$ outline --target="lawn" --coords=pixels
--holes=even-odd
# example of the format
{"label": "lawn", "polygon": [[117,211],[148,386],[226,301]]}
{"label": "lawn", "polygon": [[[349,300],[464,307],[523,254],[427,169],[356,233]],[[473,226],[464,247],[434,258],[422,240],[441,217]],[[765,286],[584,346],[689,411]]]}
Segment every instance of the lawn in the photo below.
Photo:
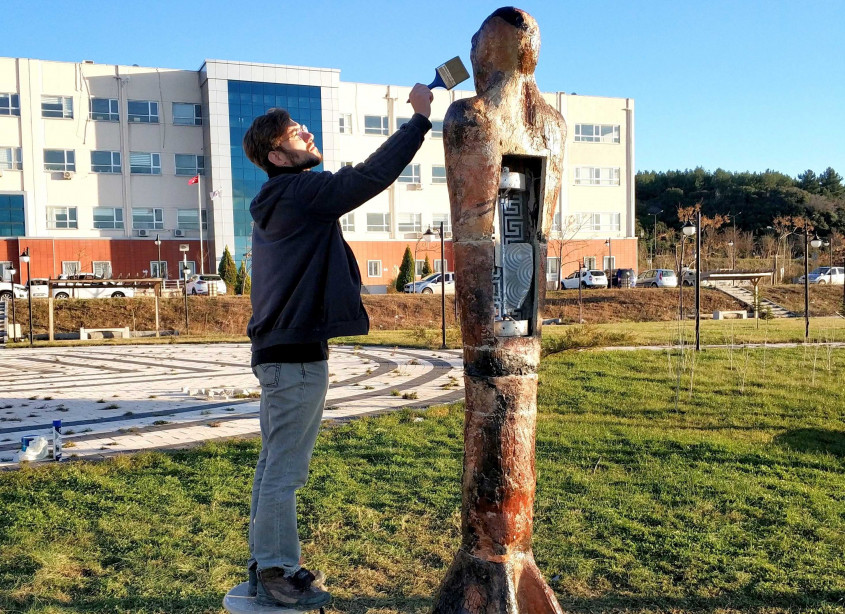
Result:
{"label": "lawn", "polygon": [[[844,613],[845,609],[845,395],[842,384],[845,350],[809,346],[789,349],[726,348],[699,353],[658,351],[607,352],[595,350],[551,354],[543,362],[539,397],[535,555],[566,612]],[[38,467],[0,474],[0,611],[36,613],[114,612],[162,613],[219,612],[223,592],[244,578],[248,493],[258,446],[255,440],[206,445],[190,451],[142,454],[101,462]],[[458,406],[401,412],[324,429],[317,444],[309,485],[300,500],[303,551],[308,563],[327,572],[336,601],[331,611],[375,614],[428,612],[438,583],[454,553],[459,537],[462,407]]]}

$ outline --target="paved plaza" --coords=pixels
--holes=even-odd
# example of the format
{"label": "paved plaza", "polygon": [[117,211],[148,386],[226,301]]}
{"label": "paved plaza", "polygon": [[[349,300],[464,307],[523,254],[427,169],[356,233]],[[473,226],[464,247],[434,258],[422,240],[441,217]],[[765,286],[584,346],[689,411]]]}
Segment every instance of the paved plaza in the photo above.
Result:
{"label": "paved plaza", "polygon": [[[0,467],[15,467],[22,436],[49,435],[53,419],[63,420],[65,458],[99,458],[113,454],[151,449],[188,447],[205,440],[258,435],[259,386],[249,367],[250,349],[248,344],[113,346],[0,350],[0,381],[4,382],[0,396]],[[454,401],[463,397],[462,359],[459,350],[423,350],[362,346],[331,346],[329,363],[330,383],[323,420],[340,420],[408,407],[421,407]]]}

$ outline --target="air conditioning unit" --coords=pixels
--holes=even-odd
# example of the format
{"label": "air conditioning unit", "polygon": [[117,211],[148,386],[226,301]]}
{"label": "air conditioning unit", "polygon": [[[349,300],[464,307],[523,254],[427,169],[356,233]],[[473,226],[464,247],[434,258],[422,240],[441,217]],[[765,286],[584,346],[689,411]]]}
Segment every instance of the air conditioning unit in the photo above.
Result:
{"label": "air conditioning unit", "polygon": [[75,174],[71,171],[63,171],[62,176],[63,179],[68,180],[72,179],[74,175]]}
{"label": "air conditioning unit", "polygon": [[148,237],[150,233],[147,229],[138,229],[136,234],[140,237]]}
{"label": "air conditioning unit", "polygon": [[422,184],[420,183],[410,183],[408,184],[407,185],[407,189],[410,190],[422,190]]}
{"label": "air conditioning unit", "polygon": [[185,230],[181,229],[174,229],[173,232],[173,236],[176,237],[184,237],[185,235]]}

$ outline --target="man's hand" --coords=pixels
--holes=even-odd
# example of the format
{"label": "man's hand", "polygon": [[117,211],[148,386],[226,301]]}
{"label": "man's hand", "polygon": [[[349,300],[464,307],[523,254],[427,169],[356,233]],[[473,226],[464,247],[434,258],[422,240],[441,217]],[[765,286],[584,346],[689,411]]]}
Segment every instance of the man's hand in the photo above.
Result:
{"label": "man's hand", "polygon": [[426,118],[430,117],[431,111],[431,103],[433,100],[433,94],[429,88],[425,85],[418,83],[417,82],[410,92],[409,101],[415,113],[423,114]]}

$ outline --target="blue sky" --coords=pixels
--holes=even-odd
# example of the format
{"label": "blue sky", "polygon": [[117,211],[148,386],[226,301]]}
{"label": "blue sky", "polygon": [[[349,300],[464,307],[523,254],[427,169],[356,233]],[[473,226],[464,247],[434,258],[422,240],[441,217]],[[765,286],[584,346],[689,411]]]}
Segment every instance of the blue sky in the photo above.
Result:
{"label": "blue sky", "polygon": [[[845,175],[845,0],[712,0],[705,2],[653,0],[597,0],[590,2],[535,0],[517,4],[538,19],[543,40],[537,78],[541,90],[604,96],[630,97],[636,100],[636,165],[639,171],[693,168],[761,171],[770,168],[795,176],[809,167],[819,173],[829,165]],[[411,84],[433,78],[433,67],[458,54],[468,65],[470,38],[486,16],[503,4],[477,1],[357,1],[266,2],[209,0],[185,4],[148,0],[144,3],[31,1],[5,3],[0,24],[0,56],[181,68],[197,69],[206,58],[339,68],[342,80],[375,83]]]}

